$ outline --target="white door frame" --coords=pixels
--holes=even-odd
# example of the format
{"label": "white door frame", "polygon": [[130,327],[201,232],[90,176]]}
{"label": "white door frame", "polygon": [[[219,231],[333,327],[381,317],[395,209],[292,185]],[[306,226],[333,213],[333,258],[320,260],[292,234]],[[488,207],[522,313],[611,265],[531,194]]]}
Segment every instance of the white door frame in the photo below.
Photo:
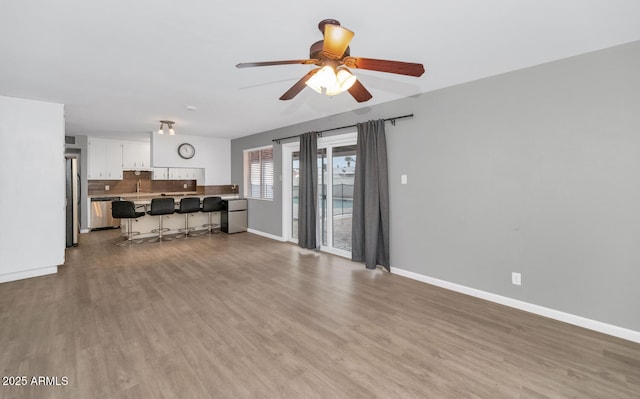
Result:
{"label": "white door frame", "polygon": [[[291,165],[293,152],[299,151],[299,142],[291,142],[282,145],[282,224],[283,240],[297,243],[297,239],[292,237],[291,225],[292,217],[291,213],[292,177],[292,172]],[[326,173],[328,178],[326,182],[327,186],[327,246],[321,245],[320,250],[344,257],[351,258],[351,253],[342,249],[333,248],[332,235],[333,220],[332,173]],[[327,148],[327,165],[332,167],[332,149],[337,146],[357,144],[357,132],[352,132],[339,135],[318,138],[318,149]],[[328,172],[332,170],[334,168],[328,168]]]}
{"label": "white door frame", "polygon": [[291,142],[282,145],[282,216],[282,236],[285,241],[297,243],[297,239],[292,237],[291,225],[292,217],[291,203],[292,189],[292,153],[299,150],[299,142]]}

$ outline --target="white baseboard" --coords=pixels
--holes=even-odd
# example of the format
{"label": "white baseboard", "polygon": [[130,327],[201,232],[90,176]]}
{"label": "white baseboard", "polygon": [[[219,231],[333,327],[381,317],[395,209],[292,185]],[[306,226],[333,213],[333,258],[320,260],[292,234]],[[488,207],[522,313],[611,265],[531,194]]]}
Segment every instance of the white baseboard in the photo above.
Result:
{"label": "white baseboard", "polygon": [[484,291],[426,276],[413,272],[401,269],[395,267],[391,267],[391,273],[457,292],[486,300],[503,305],[560,321],[634,342],[640,343],[640,332],[613,325],[556,310]]}
{"label": "white baseboard", "polygon": [[17,272],[4,274],[0,275],[0,283],[8,282],[13,281],[35,277],[52,274],[57,274],[58,266],[52,266],[48,267]]}
{"label": "white baseboard", "polygon": [[247,229],[247,232],[258,235],[264,237],[272,239],[277,241],[284,242],[286,241],[283,237],[260,231],[252,229],[248,228],[250,229]]}

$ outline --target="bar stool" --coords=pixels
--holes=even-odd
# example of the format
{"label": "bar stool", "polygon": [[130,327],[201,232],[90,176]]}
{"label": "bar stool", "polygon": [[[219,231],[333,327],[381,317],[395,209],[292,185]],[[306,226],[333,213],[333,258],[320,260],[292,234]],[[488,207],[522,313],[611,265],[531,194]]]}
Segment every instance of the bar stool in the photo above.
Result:
{"label": "bar stool", "polygon": [[184,238],[189,238],[187,237],[192,236],[191,231],[195,230],[195,227],[189,227],[188,219],[190,214],[200,211],[200,198],[196,197],[186,197],[181,199],[179,204],[179,208],[176,213],[185,215],[185,228],[178,230],[183,233]]}
{"label": "bar stool", "polygon": [[223,210],[222,203],[222,197],[207,197],[203,199],[201,211],[208,213],[208,223],[201,227],[207,227],[208,229],[207,233],[211,234],[212,233],[216,234],[219,233],[219,229],[217,232],[214,228],[218,228],[221,226],[218,224],[212,224],[212,212],[219,212]]}
{"label": "bar stool", "polygon": [[135,208],[135,204],[131,201],[118,200],[112,201],[111,205],[112,217],[115,219],[126,219],[127,224],[126,229],[126,238],[124,241],[116,243],[116,245],[121,246],[133,243],[138,244],[143,242],[143,240],[133,240],[133,236],[141,233],[139,232],[132,232],[132,223],[133,219],[136,219],[145,215],[145,212],[138,212]]}
{"label": "bar stool", "polygon": [[163,232],[171,230],[167,228],[163,228],[163,215],[169,215],[175,213],[175,203],[174,198],[169,197],[167,198],[156,198],[152,199],[151,204],[151,209],[146,213],[152,216],[159,216],[159,228],[151,231],[153,232],[157,232],[159,236],[148,241],[150,242],[171,241],[173,238],[163,236]]}

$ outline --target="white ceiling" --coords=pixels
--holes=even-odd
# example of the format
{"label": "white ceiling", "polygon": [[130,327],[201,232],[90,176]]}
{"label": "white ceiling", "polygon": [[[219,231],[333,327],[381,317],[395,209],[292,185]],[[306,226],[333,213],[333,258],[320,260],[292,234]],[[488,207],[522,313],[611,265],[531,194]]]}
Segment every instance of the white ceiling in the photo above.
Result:
{"label": "white ceiling", "polygon": [[[66,103],[66,134],[85,134],[90,136],[143,138],[159,126],[159,119],[175,120],[177,134],[234,138],[372,105],[611,46],[640,40],[640,0],[399,0],[379,2],[368,0],[326,0],[314,2],[274,0],[216,1],[208,0],[102,1],[72,0],[19,0],[0,3],[0,95]],[[360,70],[353,70],[374,98],[359,105],[348,93],[330,98],[306,89],[290,102],[277,99],[308,71],[310,66],[292,65],[239,69],[234,66],[239,62],[308,58],[308,46],[323,38],[316,25],[324,18],[334,18],[356,33],[351,43],[351,55],[423,63],[427,72],[420,78]],[[197,107],[195,111],[186,110],[189,105]]]}

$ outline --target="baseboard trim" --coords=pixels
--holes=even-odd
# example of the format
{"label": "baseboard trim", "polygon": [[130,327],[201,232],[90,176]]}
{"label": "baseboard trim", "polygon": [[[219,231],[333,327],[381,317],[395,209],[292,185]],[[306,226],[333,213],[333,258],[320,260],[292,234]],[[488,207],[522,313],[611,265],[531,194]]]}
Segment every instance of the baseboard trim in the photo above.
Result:
{"label": "baseboard trim", "polygon": [[480,290],[423,275],[395,267],[391,267],[391,273],[457,292],[486,300],[503,305],[560,321],[602,333],[634,342],[640,343],[640,332],[594,320],[522,301]]}
{"label": "baseboard trim", "polygon": [[283,237],[260,231],[252,229],[248,228],[250,229],[247,229],[247,232],[258,235],[264,237],[272,239],[277,241],[284,242],[286,241]]}
{"label": "baseboard trim", "polygon": [[10,273],[0,275],[0,283],[2,283],[19,280],[57,273],[58,267],[56,266],[48,267],[30,270]]}

